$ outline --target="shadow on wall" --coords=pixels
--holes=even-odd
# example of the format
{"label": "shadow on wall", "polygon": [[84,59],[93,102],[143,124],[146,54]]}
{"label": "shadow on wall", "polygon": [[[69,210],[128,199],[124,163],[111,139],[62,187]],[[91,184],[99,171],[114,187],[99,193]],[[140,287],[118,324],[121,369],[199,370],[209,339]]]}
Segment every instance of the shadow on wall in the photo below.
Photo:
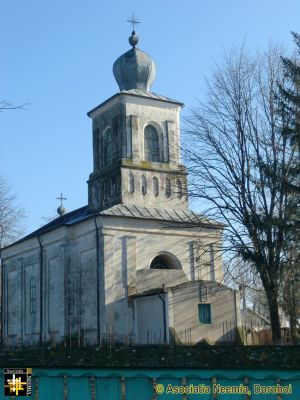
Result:
{"label": "shadow on wall", "polygon": [[170,287],[178,285],[184,283],[188,282],[188,279],[185,273],[181,270],[171,269],[173,270],[161,269],[147,269],[143,270],[137,270],[137,292],[140,293],[153,289],[160,288],[163,284],[166,287]]}

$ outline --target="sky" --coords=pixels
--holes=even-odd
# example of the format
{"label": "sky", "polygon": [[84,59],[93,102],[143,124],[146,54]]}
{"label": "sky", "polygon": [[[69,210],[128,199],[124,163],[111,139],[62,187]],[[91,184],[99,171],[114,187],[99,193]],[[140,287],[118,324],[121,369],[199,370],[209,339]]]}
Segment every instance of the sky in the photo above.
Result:
{"label": "sky", "polygon": [[64,204],[68,212],[87,204],[87,179],[92,170],[92,137],[91,122],[86,113],[119,91],[112,73],[112,65],[119,56],[131,48],[127,42],[132,30],[127,20],[134,14],[142,22],[135,28],[140,38],[138,47],[152,57],[157,67],[156,79],[152,87],[153,92],[178,100],[186,104],[181,116],[187,116],[199,99],[203,99],[205,86],[204,78],[209,75],[214,63],[221,59],[225,50],[240,46],[244,41],[250,50],[267,48],[269,42],[281,44],[290,52],[294,49],[290,31],[299,32],[300,0],[188,0],[184,1],[172,0],[133,1],[129,0],[50,0],[2,0],[0,8],[0,57],[1,63],[0,86],[0,100],[16,105],[28,104],[21,110],[11,110],[0,113],[0,174],[12,188],[17,197],[17,202],[26,212],[25,226],[27,234],[44,224],[46,218],[53,217],[60,202],[56,199],[62,191],[67,199]]}

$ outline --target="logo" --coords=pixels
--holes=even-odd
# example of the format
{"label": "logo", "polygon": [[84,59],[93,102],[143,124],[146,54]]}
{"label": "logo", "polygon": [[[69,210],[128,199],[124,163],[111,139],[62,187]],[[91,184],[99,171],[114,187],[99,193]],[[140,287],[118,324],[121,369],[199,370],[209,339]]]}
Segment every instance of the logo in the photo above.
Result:
{"label": "logo", "polygon": [[31,387],[32,369],[30,368],[21,369],[17,368],[4,368],[4,396],[31,396]]}

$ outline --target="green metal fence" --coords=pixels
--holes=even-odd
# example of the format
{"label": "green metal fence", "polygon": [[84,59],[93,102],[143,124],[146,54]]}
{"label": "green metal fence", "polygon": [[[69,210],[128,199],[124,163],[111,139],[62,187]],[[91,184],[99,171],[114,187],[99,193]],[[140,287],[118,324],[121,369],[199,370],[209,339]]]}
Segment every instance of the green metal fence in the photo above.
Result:
{"label": "green metal fence", "polygon": [[[227,400],[253,399],[262,400],[300,400],[300,371],[278,371],[226,370],[164,369],[61,369],[37,368],[33,369],[32,376],[33,389],[31,399],[36,400],[174,400],[206,400],[210,399]],[[255,389],[268,390],[281,390],[282,387],[292,391],[288,394],[272,393],[255,393]],[[247,390],[247,393],[223,393],[231,390]],[[0,393],[0,399],[7,399],[15,397],[5,397],[3,388]],[[0,379],[2,388],[4,383],[3,369]],[[27,399],[19,396],[14,399]],[[204,390],[209,391],[205,394]],[[185,393],[176,393],[181,391]]]}

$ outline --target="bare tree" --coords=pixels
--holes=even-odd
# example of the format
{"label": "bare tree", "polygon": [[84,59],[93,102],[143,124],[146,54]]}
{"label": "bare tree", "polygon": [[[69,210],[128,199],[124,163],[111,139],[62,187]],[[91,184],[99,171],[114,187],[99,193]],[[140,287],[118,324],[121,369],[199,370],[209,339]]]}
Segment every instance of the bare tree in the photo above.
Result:
{"label": "bare tree", "polygon": [[1,257],[1,249],[9,244],[15,240],[21,235],[23,231],[22,224],[24,217],[24,211],[20,207],[15,204],[16,198],[12,192],[10,188],[3,178],[0,177],[0,259]]}
{"label": "bare tree", "polygon": [[191,178],[191,197],[200,199],[207,209],[202,211],[209,217],[217,219],[226,224],[224,232],[224,249],[232,258],[241,257],[246,263],[254,265],[259,275],[267,297],[271,321],[273,341],[279,343],[281,336],[278,305],[279,282],[284,266],[282,260],[285,237],[289,229],[289,216],[286,210],[287,198],[286,181],[295,156],[295,149],[283,132],[288,118],[279,106],[278,97],[278,83],[283,80],[282,66],[278,49],[270,47],[267,52],[249,56],[244,49],[234,50],[226,54],[222,65],[216,65],[211,77],[207,81],[207,98],[199,104],[199,108],[189,117],[188,126],[189,143],[185,153],[190,166]]}
{"label": "bare tree", "polygon": [[4,100],[3,100],[1,101],[0,102],[0,112],[8,110],[25,110],[28,103],[26,103],[16,106]]}
{"label": "bare tree", "polygon": [[239,290],[241,295],[242,305],[242,309],[251,308],[255,312],[268,319],[270,318],[265,291],[261,282],[260,276],[252,262],[244,261],[240,256],[232,259],[225,259],[224,266],[225,278],[229,285],[233,283],[239,286]]}
{"label": "bare tree", "polygon": [[[0,274],[1,272],[0,281],[0,291],[2,294],[2,249],[20,237],[23,232],[22,223],[25,215],[23,209],[19,207],[15,204],[16,198],[12,192],[10,188],[3,178],[0,177]],[[2,309],[3,305],[1,301],[0,316],[0,320],[2,321],[3,310]],[[0,335],[2,339],[2,324],[0,324]]]}

